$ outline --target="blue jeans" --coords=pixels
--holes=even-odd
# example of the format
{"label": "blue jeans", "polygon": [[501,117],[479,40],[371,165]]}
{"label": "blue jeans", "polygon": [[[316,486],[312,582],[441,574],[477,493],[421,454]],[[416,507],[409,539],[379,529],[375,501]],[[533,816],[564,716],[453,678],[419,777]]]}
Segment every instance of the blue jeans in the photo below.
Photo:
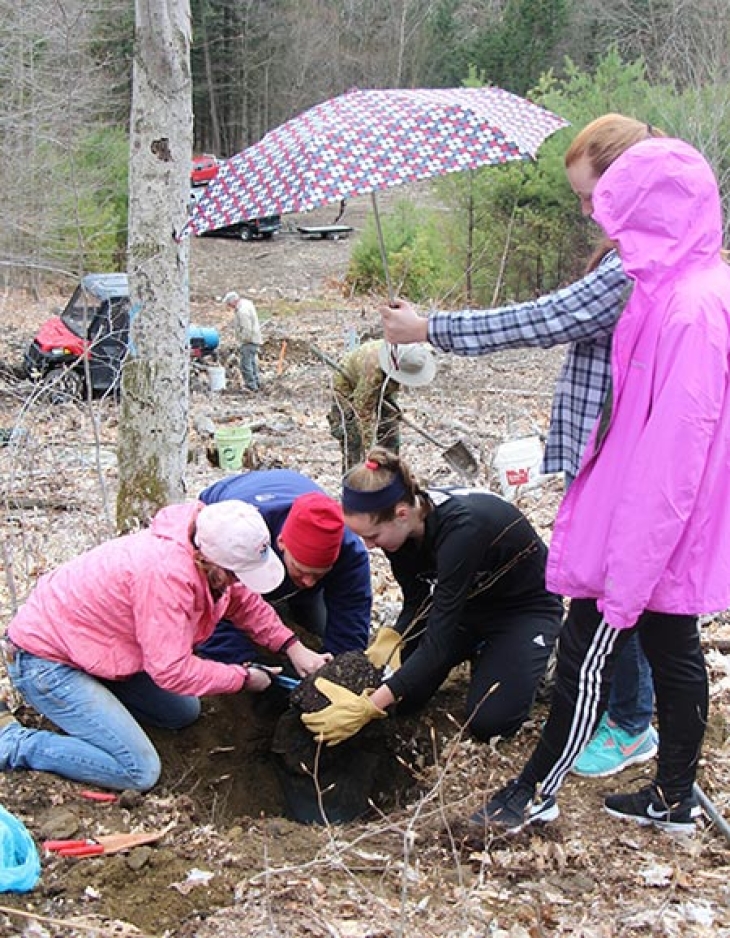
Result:
{"label": "blue jeans", "polygon": [[193,723],[200,714],[200,701],[195,697],[173,694],[158,687],[146,673],[139,673],[124,681],[103,681],[72,667],[19,651],[7,665],[11,681],[27,702],[66,734],[27,728],[18,723],[9,723],[0,735],[0,770],[27,769],[51,772],[73,780],[112,789],[148,790],[157,782],[161,769],[159,757],[152,743],[137,722],[137,718],[157,727],[177,729]]}
{"label": "blue jeans", "polygon": [[240,352],[241,370],[245,385],[249,390],[258,391],[260,383],[258,367],[258,360],[259,346],[252,343],[245,343],[241,345]]}
{"label": "blue jeans", "polygon": [[651,723],[654,706],[654,692],[651,668],[640,643],[638,631],[630,636],[625,646],[617,656],[608,704],[608,717],[629,735],[636,736],[644,732]]}

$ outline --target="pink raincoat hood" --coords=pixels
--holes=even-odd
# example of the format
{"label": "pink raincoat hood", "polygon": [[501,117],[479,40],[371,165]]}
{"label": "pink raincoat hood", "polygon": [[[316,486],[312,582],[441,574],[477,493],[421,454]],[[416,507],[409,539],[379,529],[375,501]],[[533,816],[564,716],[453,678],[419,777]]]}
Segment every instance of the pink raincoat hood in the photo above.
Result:
{"label": "pink raincoat hood", "polygon": [[598,182],[593,193],[593,217],[609,237],[619,243],[623,269],[633,279],[639,278],[646,284],[664,279],[678,263],[696,263],[715,262],[722,246],[722,221],[720,197],[713,171],[698,151],[682,141],[666,138],[654,138],[633,146],[607,170]]}
{"label": "pink raincoat hood", "polygon": [[586,450],[579,474],[563,500],[552,537],[546,576],[549,588],[568,597],[594,598],[610,625],[619,628],[632,627],[643,610],[692,615],[718,611],[730,606],[730,269],[720,257],[722,233],[719,191],[712,172],[702,155],[681,140],[651,139],[628,149],[602,176],[593,193],[594,218],[618,245],[624,268],[634,282],[633,292],[615,329],[612,346],[612,402],[600,441],[595,430]]}

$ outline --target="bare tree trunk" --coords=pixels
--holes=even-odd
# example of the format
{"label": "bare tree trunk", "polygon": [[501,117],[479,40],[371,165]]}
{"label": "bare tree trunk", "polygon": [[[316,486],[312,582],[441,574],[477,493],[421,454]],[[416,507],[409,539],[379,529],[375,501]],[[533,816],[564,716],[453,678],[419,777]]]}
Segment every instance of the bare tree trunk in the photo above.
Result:
{"label": "bare tree trunk", "polygon": [[136,0],[136,25],[130,141],[129,229],[129,275],[133,319],[131,337],[134,352],[124,370],[118,446],[119,486],[116,521],[121,531],[146,520],[167,502],[183,499],[187,449],[189,397],[189,362],[187,329],[189,321],[187,241],[176,242],[175,235],[182,227],[187,214],[192,136],[192,113],[190,67],[190,0]]}
{"label": "bare tree trunk", "polygon": [[203,54],[205,69],[205,79],[209,114],[211,149],[218,156],[221,152],[221,138],[220,123],[218,115],[218,100],[210,52],[210,45],[205,8],[202,14],[202,36]]}

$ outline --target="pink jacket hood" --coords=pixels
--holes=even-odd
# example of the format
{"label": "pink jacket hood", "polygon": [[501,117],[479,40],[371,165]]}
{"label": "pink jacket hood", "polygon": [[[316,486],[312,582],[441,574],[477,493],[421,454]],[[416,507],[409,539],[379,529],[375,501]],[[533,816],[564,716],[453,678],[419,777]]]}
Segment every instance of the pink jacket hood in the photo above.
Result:
{"label": "pink jacket hood", "polygon": [[228,588],[218,600],[213,599],[206,577],[196,564],[190,533],[202,502],[170,505],[158,512],[147,529],[106,542],[78,556],[40,578],[37,585],[9,625],[8,634],[17,645],[35,655],[75,666],[97,677],[118,680],[144,670],[162,688],[182,694],[203,695],[239,691],[248,673],[241,665],[230,665],[197,657],[192,650],[207,639],[223,616],[247,633],[255,643],[276,653],[293,634],[259,595],[238,584]]}
{"label": "pink jacket hood", "polygon": [[600,177],[593,194],[593,217],[610,239],[619,241],[622,266],[627,275],[644,283],[658,285],[672,274],[677,265],[715,263],[722,246],[722,219],[720,195],[712,169],[698,151],[682,141],[669,138],[652,138],[630,148]]}
{"label": "pink jacket hood", "polygon": [[675,614],[702,614],[730,606],[730,269],[720,258],[722,232],[719,193],[712,171],[701,155],[686,143],[669,139],[653,139],[633,146],[604,173],[593,194],[594,218],[618,244],[624,266],[634,283],[633,292],[615,330],[612,351],[612,401],[608,430],[599,442],[595,429],[576,480],[566,494],[558,514],[549,554],[547,580],[550,589],[568,596],[596,598],[608,622],[617,628],[631,627],[644,609]]}

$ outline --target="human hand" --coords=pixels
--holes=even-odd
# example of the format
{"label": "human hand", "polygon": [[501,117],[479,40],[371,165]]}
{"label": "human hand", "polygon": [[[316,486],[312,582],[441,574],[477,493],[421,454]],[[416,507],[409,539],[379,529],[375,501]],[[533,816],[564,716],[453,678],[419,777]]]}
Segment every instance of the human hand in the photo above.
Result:
{"label": "human hand", "polygon": [[245,690],[256,693],[262,692],[268,689],[272,684],[271,676],[282,672],[282,668],[278,667],[270,667],[251,663],[247,664],[248,670],[248,677],[244,686]]}
{"label": "human hand", "polygon": [[428,341],[428,318],[419,315],[414,305],[405,300],[396,299],[389,304],[383,304],[377,308],[382,320],[385,338],[389,342],[395,344],[408,344]]}
{"label": "human hand", "polygon": [[313,651],[298,641],[287,650],[287,654],[298,675],[303,677],[316,672],[325,664],[332,660],[332,655],[329,653],[320,654]]}
{"label": "human hand", "polygon": [[358,695],[339,685],[324,678],[317,678],[314,683],[316,688],[330,700],[331,704],[320,711],[302,714],[302,722],[314,734],[318,741],[324,742],[329,746],[334,746],[348,739],[374,719],[382,719],[387,717],[386,712],[378,708],[370,698],[370,690]]}
{"label": "human hand", "polygon": [[365,655],[374,667],[381,668],[387,665],[393,670],[397,670],[401,665],[400,648],[403,641],[402,636],[394,629],[384,626],[379,629],[374,639],[366,650]]}

